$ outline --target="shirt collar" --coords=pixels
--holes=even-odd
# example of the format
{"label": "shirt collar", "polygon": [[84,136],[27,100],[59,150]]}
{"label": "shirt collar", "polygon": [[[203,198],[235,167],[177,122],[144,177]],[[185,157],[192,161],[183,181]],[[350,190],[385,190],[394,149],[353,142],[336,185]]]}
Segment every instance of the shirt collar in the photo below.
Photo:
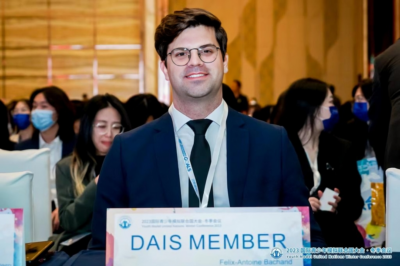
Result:
{"label": "shirt collar", "polygon": [[40,133],[39,135],[39,146],[40,148],[52,146],[60,143],[60,139],[58,135],[51,143],[46,143],[42,137]]}
{"label": "shirt collar", "polygon": [[[180,130],[186,123],[192,120],[188,117],[179,111],[174,107],[174,104],[172,104],[169,109],[169,114],[170,114],[172,118],[174,123],[174,127],[176,132]],[[222,122],[223,115],[224,109],[224,104],[226,104],[224,100],[222,100],[220,105],[210,114],[205,118],[208,119],[216,123],[217,125],[221,126]]]}

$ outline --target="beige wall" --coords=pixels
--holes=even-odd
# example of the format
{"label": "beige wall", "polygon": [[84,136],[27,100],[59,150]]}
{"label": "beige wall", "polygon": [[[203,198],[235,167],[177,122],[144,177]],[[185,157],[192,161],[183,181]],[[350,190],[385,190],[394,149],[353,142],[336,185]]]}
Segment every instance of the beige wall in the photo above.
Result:
{"label": "beige wall", "polygon": [[228,34],[229,71],[225,77],[225,82],[229,84],[234,78],[242,81],[244,94],[251,98],[255,97],[262,105],[275,103],[281,92],[288,88],[291,83],[297,79],[309,76],[321,79],[336,86],[337,95],[344,100],[349,99],[351,88],[357,83],[357,75],[363,73],[363,57],[366,53],[363,44],[363,0],[217,0],[181,0],[169,2],[169,12],[185,7],[194,7],[205,8],[220,18]]}

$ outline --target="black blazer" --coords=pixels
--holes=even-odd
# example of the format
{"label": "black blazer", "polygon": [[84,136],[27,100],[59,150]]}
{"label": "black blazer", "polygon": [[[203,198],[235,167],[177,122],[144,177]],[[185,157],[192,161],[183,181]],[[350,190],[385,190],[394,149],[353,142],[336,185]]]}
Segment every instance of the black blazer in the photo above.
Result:
{"label": "black blazer", "polygon": [[[340,191],[341,202],[338,203],[337,213],[322,211],[317,211],[314,215],[321,228],[324,237],[328,247],[363,247],[365,243],[354,222],[360,217],[364,204],[360,188],[361,182],[361,178],[358,172],[355,158],[351,149],[351,144],[328,133],[322,132],[320,138],[318,158],[318,167],[321,177],[321,183],[316,192],[312,196],[318,198],[317,191],[319,190],[323,191],[327,188],[333,189],[337,187]],[[303,172],[306,185],[310,191],[314,184],[313,175],[310,165],[303,147],[297,134],[290,134],[289,136],[298,155]]]}
{"label": "black blazer", "polygon": [[[15,145],[15,150],[22,150],[35,149],[39,149],[39,136],[40,135],[36,134],[30,139],[22,142]],[[75,136],[72,140],[68,141],[63,141],[62,148],[62,158],[64,158],[72,154],[76,142],[76,138]]]}
{"label": "black blazer", "polygon": [[398,141],[400,134],[400,39],[375,59],[375,67],[374,86],[370,101],[370,108],[369,113],[371,122],[370,125],[370,141],[375,151],[379,166],[383,166],[384,170],[391,167],[400,168],[400,141]]}
{"label": "black blazer", "polygon": [[339,138],[349,141],[352,145],[352,149],[353,149],[356,161],[361,160],[365,157],[365,153],[368,143],[368,124],[365,122],[359,119],[353,115],[353,118],[345,122],[340,123],[337,125],[332,133]]}

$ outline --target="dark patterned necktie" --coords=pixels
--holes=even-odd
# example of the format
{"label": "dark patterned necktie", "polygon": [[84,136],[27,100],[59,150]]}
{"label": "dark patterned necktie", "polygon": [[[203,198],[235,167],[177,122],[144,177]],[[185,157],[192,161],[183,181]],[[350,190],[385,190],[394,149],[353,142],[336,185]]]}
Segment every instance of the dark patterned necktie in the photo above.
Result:
{"label": "dark patterned necktie", "polygon": [[[212,121],[208,119],[200,119],[198,120],[192,120],[187,123],[189,127],[193,130],[195,135],[193,147],[191,152],[190,159],[193,170],[196,180],[199,191],[200,198],[202,199],[209,170],[211,162],[211,152],[210,147],[207,141],[205,136],[206,132]],[[189,207],[199,207],[199,200],[196,194],[190,181],[189,182]],[[213,192],[212,186],[209,195],[208,207],[214,207]]]}

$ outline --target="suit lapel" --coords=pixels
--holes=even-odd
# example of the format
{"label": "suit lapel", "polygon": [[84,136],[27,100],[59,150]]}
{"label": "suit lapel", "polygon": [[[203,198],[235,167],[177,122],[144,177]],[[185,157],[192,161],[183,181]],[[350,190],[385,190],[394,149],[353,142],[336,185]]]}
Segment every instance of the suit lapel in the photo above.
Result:
{"label": "suit lapel", "polygon": [[314,182],[313,173],[309,162],[305,151],[297,134],[294,134],[288,133],[289,138],[297,154],[303,173],[305,183],[308,189],[311,190],[314,185]]}
{"label": "suit lapel", "polygon": [[228,188],[230,207],[238,207],[242,206],[243,196],[248,167],[249,135],[248,130],[244,126],[244,121],[239,113],[230,109],[229,110],[227,121],[227,166]]}
{"label": "suit lapel", "polygon": [[170,207],[182,207],[181,192],[177,156],[175,138],[172,120],[169,114],[167,113],[156,121],[154,139],[154,148],[156,161],[160,180],[164,190],[164,195]]}

